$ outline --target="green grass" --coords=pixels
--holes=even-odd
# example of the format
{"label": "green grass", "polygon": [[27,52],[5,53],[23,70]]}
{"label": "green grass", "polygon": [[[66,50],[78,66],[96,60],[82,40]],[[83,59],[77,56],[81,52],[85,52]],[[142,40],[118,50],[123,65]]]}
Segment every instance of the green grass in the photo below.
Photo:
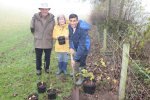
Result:
{"label": "green grass", "polygon": [[[39,94],[39,100],[46,100],[47,98],[47,94],[45,93],[38,93],[37,89],[37,83],[42,81],[42,77],[44,75],[44,82],[48,83],[47,84],[47,91],[50,86],[50,82],[49,81],[50,75],[46,73],[45,76],[43,71],[41,76],[37,76],[36,73],[36,69],[35,54],[33,44],[33,38],[24,45],[8,53],[1,56],[0,59],[0,100],[27,100],[28,95],[32,93],[37,93]],[[3,11],[1,7],[0,9],[0,13],[3,15],[0,17],[1,26],[0,24],[0,55],[5,52],[7,52],[13,48],[21,44],[27,40],[28,39],[32,37],[32,35],[30,32],[30,21],[32,16],[29,15],[29,16],[22,13],[16,12],[18,11],[9,12],[9,10]],[[58,70],[58,64],[57,59],[58,61],[58,56],[56,52],[55,52],[53,47],[53,49],[51,55],[51,65],[50,63],[52,74],[51,72],[52,84],[53,82],[52,88],[54,88],[61,91],[57,94],[57,99],[55,100],[62,100],[63,97],[67,97],[71,95],[71,90],[73,87],[73,82],[72,77],[68,76],[70,75],[65,76],[63,73],[59,75],[56,75],[56,74]],[[68,56],[69,59],[67,69],[68,73],[71,73],[72,71],[70,63],[70,56]],[[43,53],[42,60],[43,62],[44,60],[44,55]],[[30,83],[31,83],[32,87],[32,92],[30,87]],[[19,95],[15,96],[12,95],[16,93]],[[31,81],[32,82],[28,81],[30,76]],[[66,81],[63,80],[65,79]]]}
{"label": "green grass", "polygon": [[[1,62],[0,73],[0,90],[1,88],[0,95],[0,99],[5,100],[11,99],[12,100],[24,100],[24,98],[27,98],[29,94],[34,93],[38,93],[39,95],[39,100],[40,100],[44,99],[41,97],[47,98],[47,94],[45,93],[43,93],[39,94],[37,90],[37,83],[42,81],[42,76],[44,75],[44,71],[43,74],[41,76],[37,76],[36,73],[35,56],[33,44],[33,39],[31,40],[23,46],[9,53],[2,56],[1,59],[0,64]],[[52,49],[51,62],[51,66],[52,74],[51,72],[52,84],[53,82],[52,88],[60,89],[60,91],[61,97],[68,97],[71,93],[71,88],[73,88],[73,82],[71,77],[69,76],[65,76],[63,73],[59,75],[56,75],[57,70],[58,72],[57,53],[53,50]],[[46,87],[49,88],[50,84],[49,79],[50,75],[46,73],[45,72],[44,82],[46,82],[48,86]],[[67,69],[69,74],[71,71],[71,67],[69,62]],[[29,77],[30,76],[32,88],[33,91],[31,91]],[[19,94],[15,97],[13,97],[14,92]],[[62,98],[58,97],[58,95],[56,100],[60,100]],[[63,79],[66,79],[65,83],[64,81],[63,83]],[[44,53],[42,57],[44,58]]]}
{"label": "green grass", "polygon": [[29,38],[32,37],[30,30],[30,21],[32,17],[29,15],[27,15],[27,14],[17,10],[15,11],[11,11],[6,8],[5,9],[5,10],[1,8],[0,9],[0,14],[1,12],[0,21],[1,22],[0,29],[0,54],[1,54],[8,51],[9,50],[19,45]]}
{"label": "green grass", "polygon": [[[30,22],[32,17],[35,12],[33,13],[28,11],[24,11],[20,9],[10,8],[8,8],[0,4],[0,14],[1,12],[0,20],[1,24],[0,25],[0,55],[6,52],[8,53],[5,54],[0,57],[0,100],[27,100],[27,98],[30,94],[35,93],[39,94],[39,100],[45,100],[47,99],[47,95],[46,93],[38,93],[38,92],[37,89],[37,83],[42,81],[43,74],[44,76],[44,80],[47,84],[47,90],[49,89],[50,85],[50,75],[46,73],[43,72],[41,76],[37,76],[36,73],[36,62],[34,49],[33,44],[33,38],[22,46],[10,52],[9,52],[8,51],[16,47],[20,45],[33,36],[30,31]],[[57,59],[58,61],[58,56],[56,52],[55,52],[53,47],[51,55],[51,63],[50,63],[52,74],[51,72],[52,83],[53,83],[51,88],[54,88],[59,91],[57,94],[57,99],[55,100],[64,100],[62,99],[71,95],[72,91],[71,89],[74,87],[73,83],[73,79],[69,75],[65,76],[63,73],[59,75],[55,75],[58,71],[58,64]],[[68,56],[69,59],[67,68],[67,72],[71,74],[72,70],[70,62],[70,56]],[[44,53],[42,56],[42,61],[44,61]],[[54,14],[55,16],[55,21],[57,16],[58,14]],[[79,16],[80,19],[83,19],[83,16]],[[30,82],[32,87],[32,92],[30,86]],[[65,15],[67,19],[69,15]],[[12,95],[14,94],[19,94],[16,96]],[[29,79],[30,76],[31,82]],[[81,86],[78,88],[82,88]]]}

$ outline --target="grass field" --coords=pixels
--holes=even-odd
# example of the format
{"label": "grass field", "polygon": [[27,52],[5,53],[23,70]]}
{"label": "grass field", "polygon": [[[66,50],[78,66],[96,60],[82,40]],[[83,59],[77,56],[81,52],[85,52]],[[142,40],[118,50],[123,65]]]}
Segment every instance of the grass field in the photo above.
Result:
{"label": "grass field", "polygon": [[[37,83],[42,81],[42,77],[44,75],[44,82],[48,83],[47,84],[47,89],[49,88],[50,84],[50,83],[49,79],[50,75],[46,73],[45,76],[44,73],[40,76],[36,75],[35,54],[33,44],[33,38],[26,43],[20,47],[10,52],[9,52],[8,51],[23,43],[28,39],[32,37],[32,35],[30,32],[30,27],[29,29],[30,21],[32,16],[28,15],[25,14],[20,11],[11,11],[7,10],[3,11],[0,7],[0,14],[1,12],[0,20],[1,24],[0,25],[0,55],[5,52],[9,53],[3,54],[5,55],[0,56],[0,100],[27,100],[28,95],[32,93],[38,93],[39,95],[39,100],[46,100],[48,94],[44,93],[39,94],[37,90]],[[57,99],[55,100],[62,100],[62,98],[67,97],[71,94],[71,88],[73,88],[73,84],[72,77],[68,76],[63,75],[65,74],[56,75],[57,70],[58,72],[57,54],[54,50],[54,48],[53,47],[51,58],[51,67],[52,73],[51,72],[52,81],[52,88],[55,88],[60,91],[57,94]],[[69,63],[67,69],[68,69],[68,73],[71,73],[70,59],[70,55],[69,57]],[[32,91],[31,91],[29,78],[31,79]],[[42,57],[43,59],[44,57],[44,53]]]}

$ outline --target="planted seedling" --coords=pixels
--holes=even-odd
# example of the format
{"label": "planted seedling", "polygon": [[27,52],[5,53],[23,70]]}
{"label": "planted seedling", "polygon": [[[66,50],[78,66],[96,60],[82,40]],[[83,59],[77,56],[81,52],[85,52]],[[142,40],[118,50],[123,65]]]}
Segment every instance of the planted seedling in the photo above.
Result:
{"label": "planted seedling", "polygon": [[31,98],[30,96],[29,99],[29,100],[33,100],[31,99],[36,98],[36,96],[32,94]]}
{"label": "planted seedling", "polygon": [[[45,74],[45,67],[44,69],[44,75],[42,77],[42,83],[41,81],[42,85],[40,86],[43,86],[44,78]],[[45,66],[46,68],[46,60],[45,62]]]}
{"label": "planted seedling", "polygon": [[30,75],[28,74],[30,87],[32,94],[32,96],[34,96],[32,90],[31,82],[30,77]]}
{"label": "planted seedling", "polygon": [[52,84],[50,71],[50,67],[49,65],[49,69],[50,79],[50,86],[49,90],[50,88],[53,93],[53,89],[51,89]]}
{"label": "planted seedling", "polygon": [[83,80],[83,89],[85,93],[92,94],[95,92],[96,84],[95,85],[96,81],[95,82],[94,77],[93,73],[89,72],[85,69],[84,70],[83,68],[82,73],[77,73],[76,76],[82,74],[84,78],[85,77],[88,79]]}
{"label": "planted seedling", "polygon": [[47,91],[48,99],[56,99],[56,89],[53,89],[51,88],[52,86],[51,76],[50,71],[50,67],[49,65],[49,69],[50,79],[50,87]]}
{"label": "planted seedling", "polygon": [[[47,85],[44,81],[45,71],[45,67],[44,70],[44,75],[42,77],[42,82],[38,82],[37,85],[39,94],[40,93],[44,93],[46,91],[46,87]],[[46,67],[46,63],[45,61],[45,65]]]}
{"label": "planted seedling", "polygon": [[30,76],[28,73],[30,87],[32,94],[28,96],[28,100],[32,100],[38,98],[38,94],[34,94],[32,91],[31,81]]}
{"label": "planted seedling", "polygon": [[[75,75],[77,76],[81,74],[83,75],[83,77],[89,78],[91,82],[90,82],[92,86],[92,81],[94,78],[94,76],[92,72],[89,73],[85,68],[84,70],[83,68],[82,73],[78,73]],[[86,81],[85,80],[85,82],[86,82]]]}

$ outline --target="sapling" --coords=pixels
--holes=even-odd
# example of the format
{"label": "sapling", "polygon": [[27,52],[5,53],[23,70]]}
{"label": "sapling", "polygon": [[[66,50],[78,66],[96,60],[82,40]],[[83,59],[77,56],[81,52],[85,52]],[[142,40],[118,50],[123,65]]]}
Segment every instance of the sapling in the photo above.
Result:
{"label": "sapling", "polygon": [[93,73],[89,73],[85,68],[84,70],[83,68],[82,73],[77,73],[76,76],[80,75],[81,74],[85,77],[90,77],[91,83],[92,86],[92,81],[94,78],[94,77]]}
{"label": "sapling", "polygon": [[45,73],[46,61],[45,62],[44,73],[44,75],[42,77],[42,83],[41,81],[42,85],[40,86],[43,86]]}
{"label": "sapling", "polygon": [[33,96],[32,88],[31,84],[30,75],[28,74],[30,87],[32,94],[32,95],[29,99],[29,100],[33,99],[31,98],[36,96],[34,94]]}
{"label": "sapling", "polygon": [[51,79],[50,69],[50,65],[49,67],[49,71],[50,77],[50,84],[51,82],[49,90],[50,88],[53,93],[53,89],[51,89],[52,84]]}

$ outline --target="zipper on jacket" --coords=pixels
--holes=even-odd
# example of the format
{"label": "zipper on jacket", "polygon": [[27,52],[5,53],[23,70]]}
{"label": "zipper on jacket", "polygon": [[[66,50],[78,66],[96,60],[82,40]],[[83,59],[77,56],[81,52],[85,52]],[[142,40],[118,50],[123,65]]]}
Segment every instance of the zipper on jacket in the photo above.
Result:
{"label": "zipper on jacket", "polygon": [[[43,32],[42,37],[43,39],[43,35],[46,33],[44,33],[47,26],[49,22],[53,20],[52,18],[50,19],[49,19],[43,27]],[[43,44],[44,44],[44,43],[43,42]]]}

